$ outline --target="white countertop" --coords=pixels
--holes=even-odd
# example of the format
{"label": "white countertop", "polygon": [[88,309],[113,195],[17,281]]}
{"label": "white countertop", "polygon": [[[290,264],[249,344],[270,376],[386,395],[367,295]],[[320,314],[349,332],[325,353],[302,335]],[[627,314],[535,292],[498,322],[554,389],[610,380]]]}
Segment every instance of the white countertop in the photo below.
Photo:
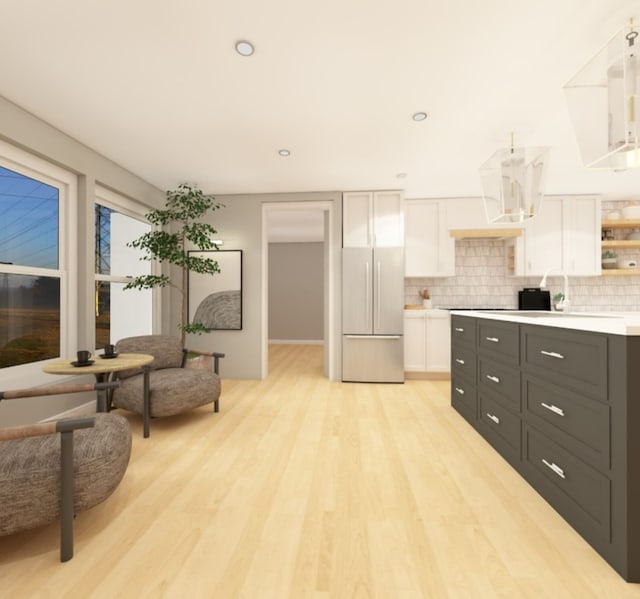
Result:
{"label": "white countertop", "polygon": [[597,332],[630,336],[640,336],[640,312],[601,312],[597,313],[577,312],[570,312],[566,314],[557,312],[509,311],[460,310],[462,311],[451,310],[451,315],[468,316],[496,320],[577,330]]}

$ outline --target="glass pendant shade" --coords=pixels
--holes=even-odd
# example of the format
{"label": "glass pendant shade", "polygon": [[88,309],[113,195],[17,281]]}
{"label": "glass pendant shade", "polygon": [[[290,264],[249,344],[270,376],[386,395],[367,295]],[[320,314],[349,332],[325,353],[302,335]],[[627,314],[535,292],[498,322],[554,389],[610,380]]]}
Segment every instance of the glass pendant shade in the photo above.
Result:
{"label": "glass pendant shade", "polygon": [[506,223],[523,222],[533,217],[538,213],[543,196],[544,177],[549,148],[543,147],[529,148],[513,147],[497,150],[480,168],[480,174],[483,190],[483,198],[488,223]]}
{"label": "glass pendant shade", "polygon": [[589,168],[612,169],[640,168],[639,126],[640,108],[638,97],[640,89],[640,65],[639,61],[640,41],[636,28],[630,24],[615,35],[564,87],[565,96],[584,166]]}

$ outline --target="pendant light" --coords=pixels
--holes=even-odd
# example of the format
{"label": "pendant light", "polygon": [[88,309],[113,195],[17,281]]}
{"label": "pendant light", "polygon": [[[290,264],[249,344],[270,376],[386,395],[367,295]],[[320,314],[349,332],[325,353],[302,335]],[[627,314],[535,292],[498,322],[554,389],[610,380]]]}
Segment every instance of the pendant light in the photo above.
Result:
{"label": "pendant light", "polygon": [[638,98],[640,91],[640,65],[639,61],[640,40],[632,18],[629,25],[618,32],[563,88],[568,107],[584,166],[588,168],[613,169],[640,168],[640,145],[638,120],[640,116],[640,106]]}
{"label": "pendant light", "polygon": [[533,217],[538,213],[543,196],[543,186],[545,169],[549,148],[545,147],[528,148],[514,146],[514,134],[511,133],[511,147],[501,149],[494,153],[479,169],[483,190],[483,196],[487,221],[491,223],[506,223],[523,222]]}

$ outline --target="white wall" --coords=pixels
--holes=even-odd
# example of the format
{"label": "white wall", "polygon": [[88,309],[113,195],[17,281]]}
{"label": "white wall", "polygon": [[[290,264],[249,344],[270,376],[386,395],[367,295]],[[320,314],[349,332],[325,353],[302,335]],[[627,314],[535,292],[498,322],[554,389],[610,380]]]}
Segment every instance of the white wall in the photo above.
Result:
{"label": "white wall", "polygon": [[[94,347],[94,322],[92,314],[94,307],[94,288],[93,284],[94,268],[94,201],[96,184],[100,184],[134,200],[151,209],[164,205],[164,192],[149,184],[109,159],[101,155],[0,96],[0,138],[13,145],[76,174],[78,179],[78,311],[77,315],[78,335],[76,342],[79,347]],[[28,423],[50,417],[85,403],[91,396],[62,396],[6,401],[0,402],[0,422],[4,425]],[[18,385],[12,384],[11,388],[32,386],[46,381],[25,380]],[[47,384],[57,384],[65,381],[65,377],[49,375]],[[7,389],[7,382],[3,383],[2,374],[0,370],[0,389]],[[73,377],[75,383],[82,377]]]}

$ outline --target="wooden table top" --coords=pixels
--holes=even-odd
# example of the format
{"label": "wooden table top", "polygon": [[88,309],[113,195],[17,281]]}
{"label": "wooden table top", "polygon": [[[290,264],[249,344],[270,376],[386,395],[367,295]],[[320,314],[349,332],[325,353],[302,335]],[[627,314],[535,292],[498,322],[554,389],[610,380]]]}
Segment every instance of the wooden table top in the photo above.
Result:
{"label": "wooden table top", "polygon": [[42,366],[42,370],[47,373],[52,374],[100,374],[138,368],[151,363],[154,359],[153,355],[143,354],[120,354],[114,358],[104,358],[99,355],[90,356],[94,363],[86,366],[74,366],[72,363],[76,360],[66,359],[48,363]]}

